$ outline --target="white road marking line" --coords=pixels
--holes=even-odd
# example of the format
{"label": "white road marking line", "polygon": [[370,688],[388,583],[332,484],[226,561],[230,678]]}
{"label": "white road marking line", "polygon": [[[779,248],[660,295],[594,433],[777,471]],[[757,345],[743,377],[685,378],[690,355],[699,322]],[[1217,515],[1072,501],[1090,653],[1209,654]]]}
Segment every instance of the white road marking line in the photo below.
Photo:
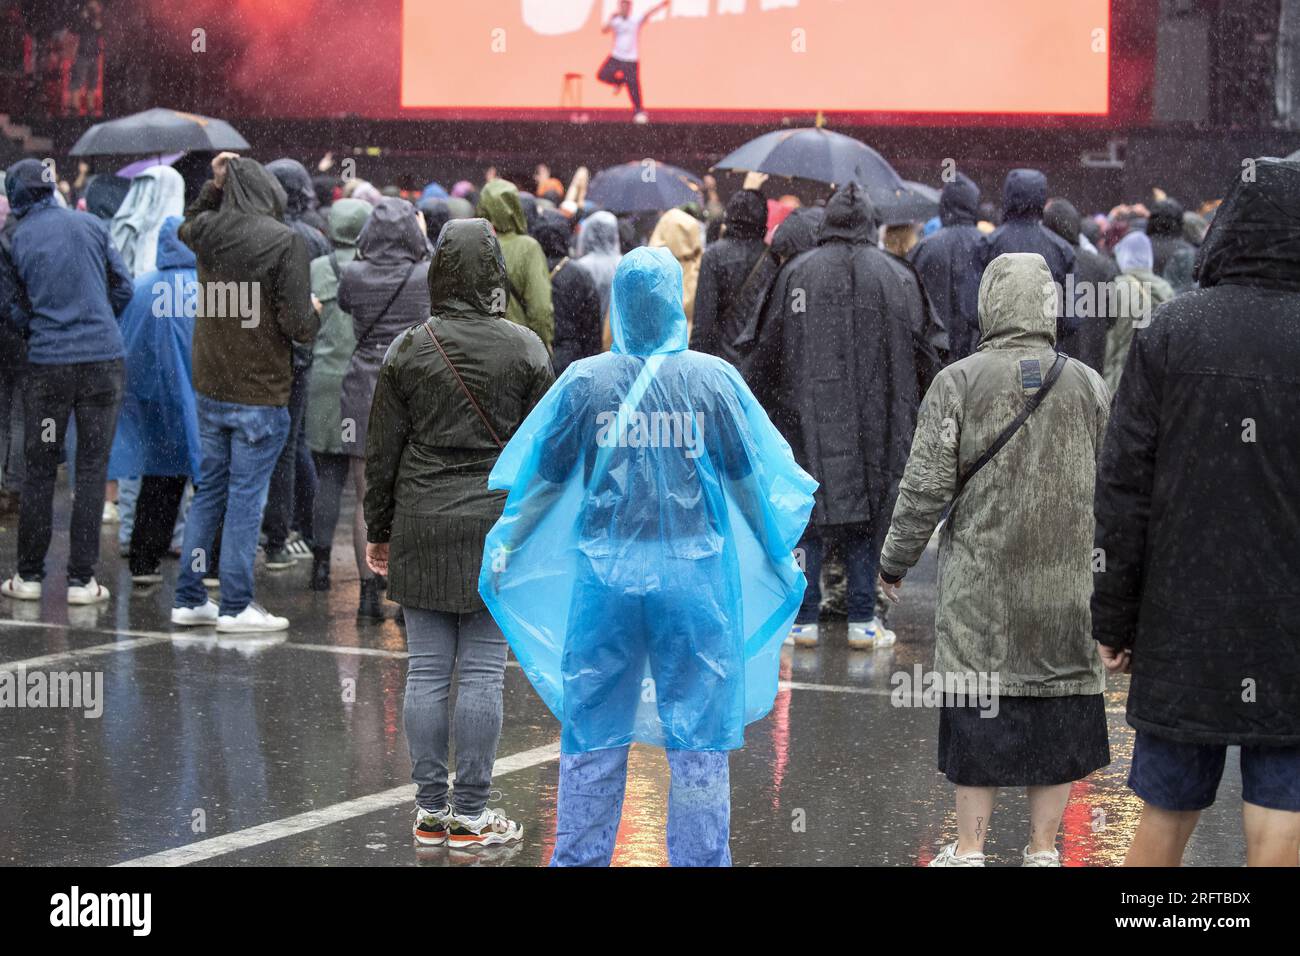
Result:
{"label": "white road marking line", "polygon": [[131,638],[123,641],[90,646],[58,653],[16,661],[0,663],[0,672],[14,672],[20,670],[33,670],[67,662],[81,658],[105,655],[171,641],[169,636],[159,636],[155,635]]}
{"label": "white road marking line", "polygon": [[[173,867],[191,864],[300,834],[308,831],[412,802],[414,798],[413,783],[401,786],[226,834],[115,864],[121,867]],[[556,742],[497,759],[492,770],[495,778],[557,760],[560,754],[560,744]]]}
{"label": "white road marking line", "polygon": [[847,693],[889,697],[895,692],[891,689],[883,688],[843,685],[829,685],[788,681],[781,681],[778,685],[778,690],[806,690],[822,692]]}

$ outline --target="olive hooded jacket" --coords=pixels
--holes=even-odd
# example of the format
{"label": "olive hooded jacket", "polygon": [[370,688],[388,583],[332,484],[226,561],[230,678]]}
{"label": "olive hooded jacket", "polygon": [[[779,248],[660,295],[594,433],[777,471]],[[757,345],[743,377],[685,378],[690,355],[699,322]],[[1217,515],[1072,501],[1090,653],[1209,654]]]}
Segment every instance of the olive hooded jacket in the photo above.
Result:
{"label": "olive hooded jacket", "polygon": [[505,263],[507,279],[506,289],[507,293],[506,318],[534,331],[549,349],[554,338],[554,314],[551,285],[546,257],[539,243],[530,235],[517,188],[508,181],[498,179],[486,184],[480,196],[477,213],[490,222],[496,233]]}
{"label": "olive hooded jacket", "polygon": [[[1092,587],[1093,496],[1095,467],[1108,417],[1109,394],[1099,374],[1081,362],[1069,358],[1051,392],[1002,450],[969,481],[940,531],[935,671],[943,674],[996,673],[1000,694],[1045,697],[1101,693],[1103,671],[1091,637],[1089,603]],[[1055,359],[1056,300],[1052,276],[1041,254],[1017,253],[999,255],[983,273],[978,304],[981,338],[976,353],[941,370],[924,398],[880,564],[883,573],[899,577],[917,562],[958,486],[958,478],[977,461],[1041,385]]]}
{"label": "olive hooded jacket", "polygon": [[[460,613],[484,609],[477,586],[485,536],[503,510],[505,492],[489,491],[487,480],[500,451],[493,437],[421,321],[399,336],[387,350],[374,394],[367,435],[365,517],[369,542],[390,542],[388,597],[402,605]],[[554,381],[548,352],[534,332],[502,319],[500,290],[506,273],[501,248],[487,221],[474,219],[448,221],[440,235],[428,273],[430,325],[500,441],[506,442]]]}

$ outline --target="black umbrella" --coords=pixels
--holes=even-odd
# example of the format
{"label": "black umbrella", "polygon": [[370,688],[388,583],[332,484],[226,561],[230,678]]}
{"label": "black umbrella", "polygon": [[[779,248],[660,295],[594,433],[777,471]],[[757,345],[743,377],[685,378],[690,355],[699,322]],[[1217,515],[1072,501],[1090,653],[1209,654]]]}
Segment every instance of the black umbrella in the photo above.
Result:
{"label": "black umbrella", "polygon": [[838,186],[854,181],[867,187],[874,200],[904,186],[903,180],[888,162],[875,150],[854,138],[819,127],[775,131],[763,135],[741,146],[714,165],[712,169],[750,171],[817,181]]}
{"label": "black umbrella", "polygon": [[1287,156],[1285,160],[1292,161],[1296,161],[1300,162],[1300,150],[1299,150]]}
{"label": "black umbrella", "polygon": [[885,225],[900,225],[925,222],[939,213],[940,191],[924,184],[905,180],[901,188],[887,192],[876,190],[870,191],[880,221]]}
{"label": "black umbrella", "polygon": [[184,151],[240,151],[250,148],[250,144],[229,124],[223,120],[162,108],[154,108],[127,117],[96,124],[81,136],[69,153],[74,156],[174,153]]}
{"label": "black umbrella", "polygon": [[600,171],[592,180],[587,195],[592,202],[613,213],[622,213],[648,211],[661,211],[702,200],[703,184],[693,175],[679,168],[651,160],[635,161]]}

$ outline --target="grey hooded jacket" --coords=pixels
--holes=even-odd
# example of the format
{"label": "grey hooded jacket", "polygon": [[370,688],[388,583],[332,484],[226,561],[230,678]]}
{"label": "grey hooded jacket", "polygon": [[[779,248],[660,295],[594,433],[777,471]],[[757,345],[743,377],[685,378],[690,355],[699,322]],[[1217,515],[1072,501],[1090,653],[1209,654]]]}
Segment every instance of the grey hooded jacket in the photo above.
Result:
{"label": "grey hooded jacket", "polygon": [[[1079,361],[1069,359],[1049,395],[1002,450],[970,480],[940,532],[935,671],[945,674],[985,673],[998,675],[999,692],[1011,696],[1061,696],[1102,692],[1103,670],[1090,638],[1094,477],[1109,410],[1109,394],[1099,374]],[[918,561],[957,486],[959,474],[965,473],[1020,411],[1055,361],[1055,298],[1050,271],[1040,254],[1001,254],[984,270],[977,306],[982,337],[976,353],[941,370],[924,399],[880,565],[884,573],[899,577]]]}

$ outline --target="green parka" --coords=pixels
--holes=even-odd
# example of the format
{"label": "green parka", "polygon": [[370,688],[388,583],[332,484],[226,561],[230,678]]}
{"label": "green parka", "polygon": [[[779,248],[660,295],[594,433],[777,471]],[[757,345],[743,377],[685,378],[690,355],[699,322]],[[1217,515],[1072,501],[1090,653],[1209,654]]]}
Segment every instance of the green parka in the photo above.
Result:
{"label": "green parka", "polygon": [[554,334],[554,316],[549,269],[545,255],[538,242],[529,235],[526,220],[516,187],[506,180],[498,179],[486,184],[479,199],[478,214],[491,223],[499,240],[508,276],[506,318],[533,330],[550,349]]}
{"label": "green parka", "polygon": [[[941,674],[996,673],[1001,694],[1045,697],[1101,693],[1104,674],[1091,635],[1089,601],[1092,589],[1093,496],[1095,471],[1109,411],[1109,394],[1100,376],[1080,361],[1069,359],[1048,396],[1004,448],[971,479],[940,532],[935,670]],[[1055,290],[1047,264],[1039,254],[1000,254],[985,270],[977,299],[981,339],[976,353],[941,370],[925,396],[880,563],[885,574],[901,576],[919,560],[962,475],[984,453],[1046,377],[1055,359]]]}

